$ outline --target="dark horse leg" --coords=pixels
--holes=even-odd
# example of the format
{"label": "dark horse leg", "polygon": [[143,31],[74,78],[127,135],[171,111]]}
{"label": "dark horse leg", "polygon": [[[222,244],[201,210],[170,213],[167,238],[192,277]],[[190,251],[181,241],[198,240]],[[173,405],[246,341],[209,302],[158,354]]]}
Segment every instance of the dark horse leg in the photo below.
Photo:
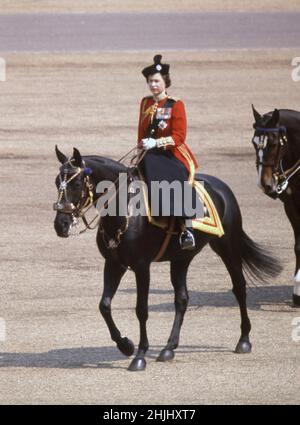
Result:
{"label": "dark horse leg", "polygon": [[101,300],[99,306],[100,311],[109,329],[112,340],[116,343],[118,348],[124,355],[129,356],[134,353],[134,344],[126,337],[122,338],[120,332],[116,326],[113,320],[111,313],[111,302],[117,290],[120,283],[121,279],[124,274],[126,270],[117,263],[112,261],[106,260],[104,270],[104,288]]}
{"label": "dark horse leg", "polygon": [[188,302],[188,293],[186,283],[187,272],[191,259],[183,261],[171,261],[171,281],[174,288],[175,296],[175,316],[171,333],[166,346],[160,353],[157,359],[157,361],[165,362],[174,358],[174,350],[178,347],[179,341],[180,332],[184,317],[187,308]]}
{"label": "dark horse leg", "polygon": [[142,264],[135,267],[134,271],[136,276],[137,296],[136,310],[136,314],[139,321],[140,329],[140,340],[138,349],[137,353],[135,357],[132,361],[128,369],[130,371],[143,371],[146,367],[145,355],[149,347],[147,335],[146,324],[148,317],[148,301],[150,278],[150,264]]}
{"label": "dark horse leg", "polygon": [[295,307],[300,307],[300,216],[293,202],[293,200],[289,195],[285,200],[284,205],[287,216],[292,226],[294,233],[295,241],[294,250],[296,258],[296,263],[294,281],[293,302]]}
{"label": "dark horse leg", "polygon": [[251,328],[251,324],[247,313],[246,296],[246,282],[243,274],[241,252],[233,247],[230,239],[225,237],[221,239],[210,242],[211,248],[221,257],[231,277],[233,288],[233,292],[238,302],[241,316],[241,336],[235,350],[236,353],[250,353],[252,347],[249,339],[249,335]]}

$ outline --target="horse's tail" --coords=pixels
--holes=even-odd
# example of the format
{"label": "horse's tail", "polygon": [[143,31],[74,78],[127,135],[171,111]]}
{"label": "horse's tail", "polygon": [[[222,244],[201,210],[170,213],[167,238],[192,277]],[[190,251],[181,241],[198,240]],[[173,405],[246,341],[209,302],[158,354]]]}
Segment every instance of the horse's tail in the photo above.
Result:
{"label": "horse's tail", "polygon": [[259,244],[255,243],[243,230],[242,233],[242,261],[243,269],[247,276],[250,281],[258,280],[267,284],[269,279],[277,276],[282,270],[282,266],[279,259],[274,256],[266,249]]}

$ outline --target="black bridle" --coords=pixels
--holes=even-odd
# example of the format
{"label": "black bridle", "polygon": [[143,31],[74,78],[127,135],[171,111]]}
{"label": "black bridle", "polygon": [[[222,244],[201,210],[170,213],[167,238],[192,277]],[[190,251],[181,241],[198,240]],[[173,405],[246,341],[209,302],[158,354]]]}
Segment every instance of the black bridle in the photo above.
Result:
{"label": "black bridle", "polygon": [[[93,198],[93,189],[94,189],[93,185],[90,181],[91,170],[85,166],[84,162],[82,167],[74,167],[70,161],[67,161],[63,166],[63,172],[59,174],[59,178],[60,182],[58,190],[58,200],[53,205],[54,211],[72,215],[73,219],[76,218],[83,217],[88,208],[94,203]],[[83,187],[81,191],[80,201],[75,205],[68,199],[67,188],[68,184],[83,173]]]}
{"label": "black bridle", "polygon": [[[282,163],[285,152],[285,148],[287,144],[287,132],[286,127],[283,126],[272,128],[259,127],[254,125],[255,131],[254,137],[252,138],[252,142],[256,148],[257,152],[256,157],[256,166],[269,167],[272,169],[272,174],[276,183],[276,192],[279,194],[283,192],[288,186],[288,181],[291,176],[288,176],[287,173],[283,169]],[[269,135],[272,133],[278,134],[278,140],[276,154],[273,162],[265,161],[264,158],[264,152],[268,145]]]}
{"label": "black bridle", "polygon": [[[261,165],[267,167],[272,167],[273,174],[278,172],[280,161],[282,161],[284,152],[284,148],[287,144],[286,129],[285,127],[271,128],[255,127],[255,134],[251,142],[256,146],[258,151],[264,151],[267,147],[268,141],[268,137],[270,133],[275,133],[279,134],[279,142],[277,145],[277,150],[274,162],[265,161],[257,156],[257,165]],[[257,131],[260,135],[255,135]],[[258,137],[258,141],[254,140]]]}
{"label": "black bridle", "polygon": [[[118,228],[115,237],[111,238],[106,231],[101,220],[101,210],[96,209],[96,215],[89,223],[85,215],[92,206],[96,207],[97,200],[105,193],[96,195],[94,200],[94,186],[91,182],[89,177],[92,173],[91,169],[85,166],[84,160],[81,167],[77,167],[72,164],[72,159],[70,158],[62,166],[62,171],[59,175],[58,200],[53,205],[53,209],[59,213],[69,214],[72,219],[72,227],[78,224],[78,218],[82,219],[85,225],[85,229],[81,230],[79,234],[84,233],[87,229],[94,230],[99,224],[99,229],[102,234],[105,245],[109,249],[113,249],[118,247],[121,241],[121,237],[128,230],[129,219],[128,215],[124,217],[125,223],[122,227]],[[68,198],[67,187],[69,183],[83,173],[83,186],[80,199],[75,206]],[[145,155],[146,151],[142,151],[134,147],[117,162],[121,162],[135,151],[138,150],[138,153],[133,156],[130,162],[132,167],[127,170],[129,180],[132,181],[134,171]],[[120,189],[120,184],[114,195],[106,202],[109,203],[115,197]],[[119,176],[112,184],[112,187],[119,183]]]}

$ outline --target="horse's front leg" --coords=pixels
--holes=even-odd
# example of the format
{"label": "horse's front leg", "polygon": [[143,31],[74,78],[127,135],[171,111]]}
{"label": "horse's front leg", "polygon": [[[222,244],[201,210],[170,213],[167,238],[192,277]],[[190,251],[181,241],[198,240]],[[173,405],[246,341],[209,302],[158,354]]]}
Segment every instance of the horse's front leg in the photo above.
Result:
{"label": "horse's front leg", "polygon": [[129,366],[128,370],[133,371],[140,371],[145,370],[146,364],[145,355],[149,347],[147,335],[146,323],[148,318],[148,301],[150,278],[150,264],[143,264],[135,268],[136,282],[137,289],[137,293],[136,314],[139,321],[140,329],[140,340],[138,350],[136,355]]}
{"label": "horse's front leg", "polygon": [[174,358],[174,350],[178,347],[179,341],[180,332],[184,317],[187,308],[188,302],[188,293],[186,284],[186,280],[188,268],[191,260],[184,261],[171,261],[171,281],[174,288],[175,296],[175,316],[173,325],[171,333],[166,346],[160,353],[157,360],[163,362],[171,360]]}
{"label": "horse's front leg", "polygon": [[108,327],[112,340],[116,342],[117,346],[122,353],[127,356],[131,356],[134,352],[134,346],[133,342],[126,337],[122,338],[119,330],[115,324],[112,317],[111,310],[111,302],[117,290],[120,283],[121,279],[124,274],[126,270],[117,263],[112,261],[106,260],[104,270],[104,288],[101,300],[99,306],[100,311]]}

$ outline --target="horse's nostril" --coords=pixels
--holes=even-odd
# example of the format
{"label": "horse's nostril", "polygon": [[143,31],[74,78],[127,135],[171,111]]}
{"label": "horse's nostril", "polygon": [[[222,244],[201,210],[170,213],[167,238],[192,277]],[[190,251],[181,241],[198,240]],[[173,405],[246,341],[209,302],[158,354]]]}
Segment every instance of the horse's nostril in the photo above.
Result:
{"label": "horse's nostril", "polygon": [[63,219],[62,224],[65,229],[69,227],[69,221],[68,220],[64,220]]}
{"label": "horse's nostril", "polygon": [[265,185],[265,190],[266,192],[270,192],[271,190],[271,186],[269,185]]}
{"label": "horse's nostril", "polygon": [[66,215],[58,212],[54,222],[54,227],[58,236],[67,236],[68,234],[71,223],[71,218]]}

